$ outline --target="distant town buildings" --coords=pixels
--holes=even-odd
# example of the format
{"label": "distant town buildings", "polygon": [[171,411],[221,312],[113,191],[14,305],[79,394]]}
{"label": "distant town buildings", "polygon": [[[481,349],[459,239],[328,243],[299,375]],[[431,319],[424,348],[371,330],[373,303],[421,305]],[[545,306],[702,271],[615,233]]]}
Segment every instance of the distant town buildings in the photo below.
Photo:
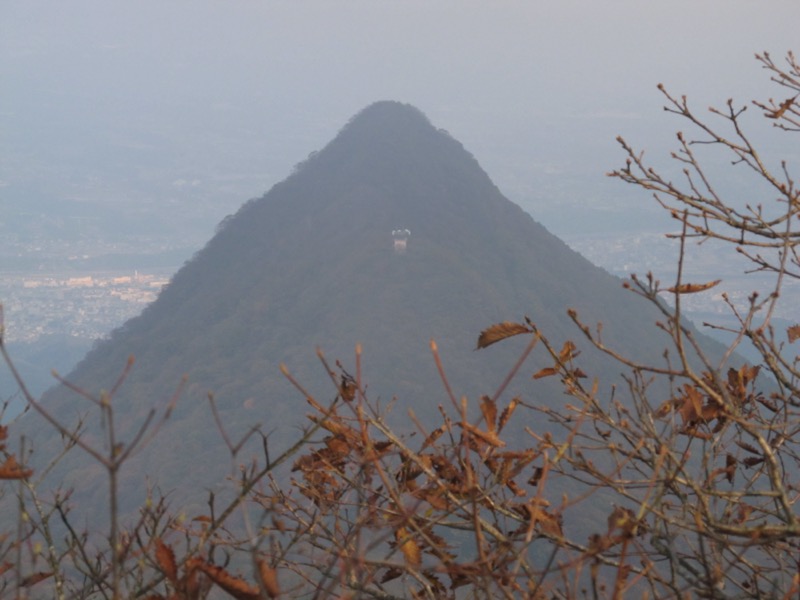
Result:
{"label": "distant town buildings", "polygon": [[155,300],[160,290],[170,281],[166,273],[141,273],[137,271],[132,274],[113,273],[26,275],[0,274],[0,299],[5,309],[7,337],[9,341],[34,341],[43,335],[62,334],[91,339],[103,337],[130,318],[139,314],[147,304]]}

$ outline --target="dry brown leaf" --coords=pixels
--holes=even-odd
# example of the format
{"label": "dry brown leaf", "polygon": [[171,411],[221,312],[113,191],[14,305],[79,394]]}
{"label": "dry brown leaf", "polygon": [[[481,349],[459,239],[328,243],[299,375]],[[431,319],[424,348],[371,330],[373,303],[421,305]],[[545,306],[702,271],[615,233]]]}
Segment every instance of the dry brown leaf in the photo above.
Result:
{"label": "dry brown leaf", "polygon": [[532,333],[532,330],[527,326],[523,324],[509,322],[505,321],[491,326],[481,332],[479,336],[476,349],[480,349],[485,348],[497,342],[510,337],[521,334]]}
{"label": "dry brown leaf", "polygon": [[198,599],[205,588],[205,583],[199,576],[199,566],[203,563],[202,559],[196,558],[192,558],[185,563],[184,568],[184,575],[180,583],[180,591],[187,600],[194,600]]}
{"label": "dry brown leaf", "polygon": [[494,432],[496,428],[497,409],[496,404],[492,399],[487,396],[482,396],[480,408],[487,424],[488,431]]}
{"label": "dry brown leaf", "polygon": [[539,379],[555,375],[558,373],[558,369],[554,367],[545,367],[540,370],[533,375],[533,379]]}
{"label": "dry brown leaf", "polygon": [[689,425],[696,422],[702,416],[702,395],[694,388],[688,385],[684,385],[684,395],[676,401],[678,411],[681,416],[684,425]]}
{"label": "dry brown leaf", "polygon": [[172,584],[176,586],[178,575],[177,566],[174,553],[171,547],[164,543],[159,537],[155,539],[156,548],[155,555],[157,564],[163,573]]}
{"label": "dry brown leaf", "polygon": [[655,414],[658,418],[662,418],[667,416],[675,407],[675,400],[668,400],[661,405],[655,412]]}
{"label": "dry brown leaf", "polygon": [[775,111],[765,114],[765,117],[772,119],[777,119],[781,118],[784,114],[793,104],[797,98],[800,94],[790,98],[784,100]]}
{"label": "dry brown leaf", "polygon": [[789,343],[793,343],[798,339],[800,339],[800,324],[796,324],[791,326],[787,329],[787,334]]}
{"label": "dry brown leaf", "polygon": [[463,423],[462,426],[473,435],[486,443],[494,447],[504,447],[506,444],[493,432],[487,432],[483,431],[469,423]]}
{"label": "dry brown leaf", "polygon": [[750,444],[747,443],[737,439],[736,444],[745,450],[754,454],[760,454],[761,450],[758,449]]}
{"label": "dry brown leaf", "polygon": [[726,456],[726,466],[724,470],[726,479],[729,483],[733,484],[736,468],[737,463],[737,459],[732,455],[729,452]]}
{"label": "dry brown leaf", "polygon": [[557,537],[562,537],[563,533],[558,517],[537,506],[531,504],[526,506],[529,518],[531,522],[531,526],[537,526],[542,533]]}
{"label": "dry brown leaf", "polygon": [[528,485],[535,486],[540,482],[544,473],[544,469],[541,467],[537,467],[534,469],[534,473],[531,478],[527,481]]}
{"label": "dry brown leaf", "polygon": [[52,576],[54,572],[38,572],[24,577],[20,583],[20,587],[30,587]]}
{"label": "dry brown leaf", "polygon": [[506,485],[513,494],[518,497],[526,496],[526,491],[519,487],[514,480],[509,480],[505,482]]}
{"label": "dry brown leaf", "polygon": [[209,563],[198,561],[197,565],[198,569],[204,573],[217,585],[237,600],[260,600],[260,592],[258,588],[249,584],[241,578],[230,574],[225,569]]}
{"label": "dry brown leaf", "polygon": [[519,398],[514,397],[509,404],[501,413],[498,425],[498,432],[502,431],[502,430],[507,423],[520,401]]}
{"label": "dry brown leaf", "polygon": [[436,429],[429,434],[424,441],[420,450],[420,452],[426,448],[431,445],[444,433],[446,429],[446,425],[442,425]]}
{"label": "dry brown leaf", "polygon": [[564,343],[559,355],[559,360],[563,363],[568,361],[577,356],[575,344],[569,340]]}
{"label": "dry brown leaf", "polygon": [[403,575],[403,571],[397,568],[392,567],[387,570],[382,577],[380,581],[381,583],[385,583],[393,580]]}
{"label": "dry brown leaf", "polygon": [[410,536],[406,528],[401,526],[396,530],[395,535],[399,547],[404,556],[407,565],[417,568],[421,563],[421,551],[419,545]]}
{"label": "dry brown leaf", "polygon": [[270,598],[277,598],[280,594],[280,588],[278,583],[276,570],[268,564],[265,560],[262,559],[258,561],[260,582],[264,590]]}
{"label": "dry brown leaf", "polygon": [[345,456],[350,453],[351,447],[343,436],[338,435],[336,436],[329,436],[324,440],[327,447],[337,456]]}
{"label": "dry brown leaf", "polygon": [[14,455],[10,455],[2,465],[0,465],[0,479],[5,480],[23,479],[32,475],[33,471],[30,469],[24,469],[18,464]]}
{"label": "dry brown leaf", "polygon": [[422,488],[414,491],[412,495],[415,497],[427,502],[434,508],[440,510],[446,510],[451,505],[444,492],[446,491],[437,485],[435,488]]}
{"label": "dry brown leaf", "polygon": [[720,283],[722,279],[718,279],[710,282],[699,284],[687,283],[669,288],[665,291],[673,293],[680,294],[696,293],[704,291],[714,287]]}
{"label": "dry brown leaf", "polygon": [[340,435],[349,439],[357,437],[355,430],[341,422],[341,419],[337,417],[321,419],[314,416],[309,416],[309,419],[335,435]]}
{"label": "dry brown leaf", "polygon": [[357,386],[354,379],[349,376],[341,375],[341,382],[339,388],[342,399],[349,402],[353,400],[355,396],[357,390]]}

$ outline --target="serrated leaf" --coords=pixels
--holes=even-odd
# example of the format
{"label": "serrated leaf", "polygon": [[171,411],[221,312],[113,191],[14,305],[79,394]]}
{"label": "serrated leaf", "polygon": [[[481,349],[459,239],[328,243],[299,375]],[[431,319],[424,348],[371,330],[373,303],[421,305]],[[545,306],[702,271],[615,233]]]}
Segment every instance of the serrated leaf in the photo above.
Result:
{"label": "serrated leaf", "polygon": [[476,349],[480,349],[485,348],[497,342],[510,337],[533,332],[527,325],[505,321],[491,326],[481,332],[479,336]]}
{"label": "serrated leaf", "polygon": [[502,430],[507,423],[520,401],[517,397],[511,399],[509,404],[501,413],[498,425],[498,432],[502,431]]}

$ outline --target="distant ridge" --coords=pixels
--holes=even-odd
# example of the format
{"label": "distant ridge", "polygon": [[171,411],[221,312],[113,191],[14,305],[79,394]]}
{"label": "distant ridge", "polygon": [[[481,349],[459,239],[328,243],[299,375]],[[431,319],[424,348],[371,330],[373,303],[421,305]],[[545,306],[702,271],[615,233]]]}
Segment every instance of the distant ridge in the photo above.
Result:
{"label": "distant ridge", "polygon": [[[402,418],[410,408],[423,420],[447,401],[429,351],[429,339],[436,338],[455,394],[472,398],[494,391],[517,358],[523,339],[474,352],[478,332],[492,323],[529,316],[556,343],[570,338],[585,346],[565,311],[575,307],[586,323],[603,322],[605,342],[645,361],[658,362],[665,344],[653,326],[657,315],[643,302],[621,288],[621,281],[589,263],[504,197],[463,146],[410,105],[386,101],[372,104],[354,116],[333,140],[262,197],[250,201],[223,222],[207,245],[176,274],[155,302],[91,351],[67,379],[92,391],[111,386],[131,353],[137,363],[115,400],[122,437],[131,436],[152,405],[163,405],[185,372],[189,383],[167,427],[123,474],[128,510],[143,501],[145,475],[175,497],[222,482],[231,464],[208,407],[207,394],[212,391],[230,436],[235,439],[261,421],[274,453],[296,438],[306,409],[303,399],[278,372],[282,361],[310,391],[326,401],[335,394],[314,353],[317,347],[351,368],[355,343],[363,344],[363,369],[369,395],[386,404],[396,396],[394,412]],[[81,488],[90,505],[99,506],[105,492],[100,471],[74,459],[53,475]],[[530,374],[545,363],[542,353],[534,354],[513,390],[531,402],[558,403],[564,399],[556,381],[530,382]],[[42,400],[60,418],[73,423],[89,407],[71,392],[59,387]],[[585,347],[581,367],[609,383],[617,379],[618,366]],[[37,415],[28,415],[21,424],[41,448],[35,456],[52,456],[46,445],[59,443]],[[392,231],[409,229],[405,252],[396,252]],[[88,435],[96,437],[99,424],[93,416],[87,423]]]}

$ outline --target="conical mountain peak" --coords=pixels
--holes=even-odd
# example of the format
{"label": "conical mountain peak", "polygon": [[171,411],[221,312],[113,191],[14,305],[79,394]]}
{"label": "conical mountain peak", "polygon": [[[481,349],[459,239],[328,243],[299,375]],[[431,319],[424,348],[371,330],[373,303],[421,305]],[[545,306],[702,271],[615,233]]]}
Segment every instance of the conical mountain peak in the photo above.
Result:
{"label": "conical mountain peak", "polygon": [[[251,240],[250,252],[255,256],[274,256],[276,241],[281,240],[294,256],[307,254],[316,249],[322,257],[331,258],[341,252],[374,251],[385,248],[392,230],[407,229],[433,240],[448,230],[461,231],[493,221],[492,211],[510,209],[525,220],[531,220],[503,197],[471,154],[447,133],[434,127],[421,111],[407,104],[383,100],[368,106],[353,117],[333,140],[298,166],[293,174],[263,197],[251,201],[236,215],[229,220],[204,252],[219,246],[228,247],[232,257],[241,255],[241,239]],[[287,240],[288,227],[297,231],[294,241]]]}
{"label": "conical mountain peak", "polygon": [[380,101],[368,106],[352,117],[339,134],[323,152],[347,152],[355,154],[367,153],[377,158],[384,157],[396,160],[401,157],[403,152],[418,153],[431,144],[440,151],[450,145],[450,152],[464,149],[442,131],[435,128],[421,111],[411,105],[393,101]]}
{"label": "conical mountain peak", "polygon": [[[436,230],[445,227],[455,214],[466,210],[489,211],[493,202],[506,201],[471,154],[445,131],[435,128],[421,111],[410,105],[392,101],[381,101],[368,106],[353,117],[330,143],[299,166],[294,175],[275,187],[295,197],[293,209],[317,215],[325,217],[323,224],[349,227],[351,220],[335,216],[360,212],[356,223],[364,226],[369,218],[374,227],[393,229],[398,227]],[[274,203],[268,210],[275,210]]]}
{"label": "conical mountain peak", "polygon": [[384,136],[393,137],[415,133],[432,133],[436,131],[426,116],[418,109],[412,105],[394,101],[379,101],[368,106],[352,117],[343,130],[341,134],[352,135],[357,135],[361,134],[380,137]]}
{"label": "conical mountain peak", "polygon": [[[315,347],[347,364],[357,343],[363,344],[363,381],[371,398],[398,398],[403,416],[410,407],[422,421],[444,401],[442,383],[429,351],[429,339],[436,339],[457,397],[493,393],[518,357],[517,339],[482,353],[473,352],[478,332],[492,323],[529,316],[554,340],[576,338],[576,329],[565,312],[575,307],[587,322],[604,321],[604,342],[647,360],[659,361],[662,347],[638,333],[651,327],[657,316],[620,287],[620,281],[581,258],[500,193],[472,156],[452,136],[436,128],[415,107],[395,102],[378,102],[359,112],[326,147],[313,155],[288,178],[226,220],[206,247],[179,271],[153,304],[92,351],[67,379],[89,390],[109,389],[132,353],[137,363],[113,401],[119,409],[120,439],[134,435],[139,420],[159,398],[167,398],[185,372],[189,381],[165,434],[159,435],[130,471],[134,489],[141,490],[144,472],[171,488],[209,485],[226,468],[225,451],[207,407],[207,394],[212,392],[231,439],[244,435],[256,420],[270,433],[270,451],[286,448],[302,424],[303,400],[279,372],[281,362],[321,401],[331,397],[331,381],[315,357]],[[68,420],[74,416],[75,396],[63,387],[50,392],[44,400],[58,417]],[[582,368],[597,375],[617,372],[608,359],[587,347]],[[66,470],[89,493],[103,493],[78,466]],[[557,402],[561,397],[556,385],[544,381],[537,389],[539,400]],[[534,369],[551,364],[550,357],[537,349],[531,356]],[[393,231],[410,232],[398,247]],[[29,433],[43,429],[34,414]],[[134,504],[141,499],[133,492],[129,500]],[[179,439],[180,449],[168,447]]]}

